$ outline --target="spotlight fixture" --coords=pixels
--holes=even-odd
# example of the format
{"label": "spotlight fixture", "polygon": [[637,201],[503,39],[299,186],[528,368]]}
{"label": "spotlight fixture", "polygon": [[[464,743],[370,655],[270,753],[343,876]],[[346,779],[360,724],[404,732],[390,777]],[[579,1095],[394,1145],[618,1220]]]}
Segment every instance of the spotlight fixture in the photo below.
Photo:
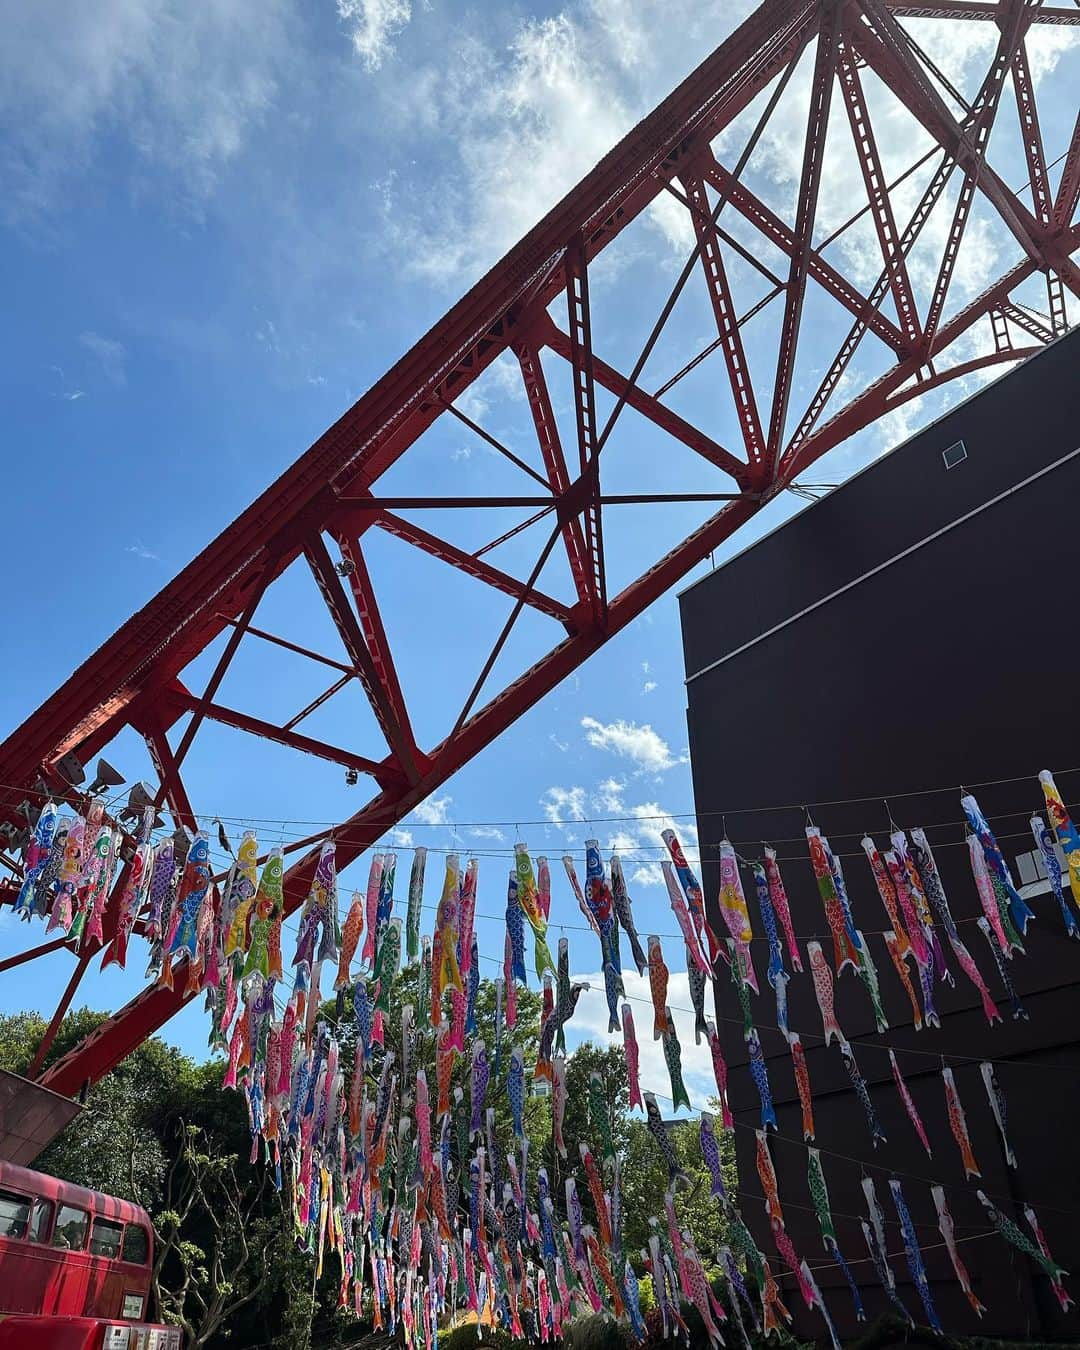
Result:
{"label": "spotlight fixture", "polygon": [[36,825],[41,813],[41,806],[37,804],[32,804],[28,798],[24,798],[16,809],[18,813],[22,815],[27,822],[30,829],[33,829]]}
{"label": "spotlight fixture", "polygon": [[335,570],[340,577],[347,577],[351,575],[355,572],[355,563],[350,559],[343,559],[335,564]]}
{"label": "spotlight fixture", "polygon": [[177,826],[173,834],[174,858],[176,865],[181,867],[185,865],[191,845],[191,840],[186,830],[181,826]]}
{"label": "spotlight fixture", "polygon": [[54,767],[57,774],[73,787],[77,787],[82,784],[85,779],[85,769],[75,752],[68,752],[57,761]]}
{"label": "spotlight fixture", "polygon": [[152,790],[149,784],[143,781],[138,781],[132,786],[126,805],[118,816],[122,820],[138,818],[146,808],[154,805]]}
{"label": "spotlight fixture", "polygon": [[89,795],[98,795],[104,792],[106,788],[122,786],[125,781],[124,777],[104,759],[99,759],[96,768],[96,775],[88,790]]}
{"label": "spotlight fixture", "polygon": [[356,768],[350,767],[345,770],[345,781],[347,786],[357,786],[359,778],[359,773]]}

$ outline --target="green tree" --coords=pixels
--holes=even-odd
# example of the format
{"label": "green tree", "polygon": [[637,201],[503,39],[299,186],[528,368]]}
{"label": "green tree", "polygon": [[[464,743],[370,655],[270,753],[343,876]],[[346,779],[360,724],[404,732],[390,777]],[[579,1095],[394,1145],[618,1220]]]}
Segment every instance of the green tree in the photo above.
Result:
{"label": "green tree", "polygon": [[155,1296],[164,1319],[183,1328],[187,1350],[200,1350],[224,1329],[227,1323],[275,1282],[275,1264],[279,1250],[285,1245],[288,1222],[280,1198],[273,1193],[268,1170],[240,1170],[236,1154],[219,1154],[201,1127],[179,1122],[176,1129],[176,1152],[165,1179],[161,1206],[154,1215],[156,1245],[152,1275]]}
{"label": "green tree", "polygon": [[[189,1058],[157,1038],[150,1038],[90,1089],[82,1111],[34,1162],[38,1170],[152,1208],[157,1199],[168,1161],[161,1135],[172,1103],[182,1101],[197,1082],[199,1071]],[[46,1029],[45,1020],[34,1012],[0,1016],[0,1067],[24,1074]],[[107,1016],[84,1008],[65,1017],[46,1061],[46,1066],[101,1025]]]}
{"label": "green tree", "polygon": [[[572,1175],[587,1215],[595,1210],[580,1157],[579,1142],[587,1143],[599,1168],[602,1164],[600,1136],[592,1122],[590,1082],[594,1073],[600,1075],[610,1128],[619,1162],[624,1244],[633,1258],[648,1242],[651,1218],[656,1218],[667,1231],[662,1199],[669,1183],[666,1165],[644,1120],[629,1111],[629,1087],[624,1052],[620,1046],[599,1047],[586,1040],[568,1058],[566,1071],[567,1097],[563,1131],[568,1155],[561,1167],[561,1179]],[[690,1231],[705,1263],[714,1261],[716,1249],[725,1239],[725,1224],[718,1200],[711,1195],[711,1175],[701,1153],[697,1120],[673,1121],[669,1131],[675,1153],[689,1181],[676,1191],[676,1209],[680,1223]],[[725,1170],[725,1185],[735,1187],[734,1141],[717,1133]],[[556,1192],[556,1207],[563,1210],[566,1199],[559,1188]],[[719,1112],[719,1102],[711,1102],[710,1107]],[[604,1179],[610,1184],[610,1171]]]}
{"label": "green tree", "polygon": [[[89,1090],[83,1110],[34,1161],[35,1169],[145,1206],[156,1230],[154,1280],[159,1309],[166,1319],[181,1323],[195,1348],[232,1332],[240,1345],[268,1340],[280,1318],[283,1262],[263,1258],[278,1249],[284,1229],[280,1203],[263,1166],[236,1162],[247,1153],[250,1137],[242,1094],[222,1091],[223,1068],[219,1061],[200,1065],[157,1038],[150,1038]],[[25,1073],[47,1025],[37,1012],[0,1015],[0,1067]],[[107,1014],[84,1009],[67,1014],[46,1060],[47,1065],[102,1024]]]}
{"label": "green tree", "polygon": [[[686,1174],[690,1184],[680,1183],[676,1195],[676,1209],[681,1225],[689,1230],[706,1267],[715,1261],[717,1249],[726,1241],[726,1223],[718,1200],[711,1193],[711,1175],[702,1157],[697,1120],[679,1120],[669,1126],[669,1135],[681,1168]],[[668,1186],[667,1167],[645,1122],[639,1118],[629,1121],[628,1139],[623,1160],[624,1232],[627,1249],[633,1253],[646,1246],[650,1231],[649,1218],[655,1216],[666,1230],[666,1220],[663,1211],[663,1195]],[[734,1142],[729,1133],[722,1141],[718,1132],[725,1172],[725,1184],[733,1194],[736,1183]]]}

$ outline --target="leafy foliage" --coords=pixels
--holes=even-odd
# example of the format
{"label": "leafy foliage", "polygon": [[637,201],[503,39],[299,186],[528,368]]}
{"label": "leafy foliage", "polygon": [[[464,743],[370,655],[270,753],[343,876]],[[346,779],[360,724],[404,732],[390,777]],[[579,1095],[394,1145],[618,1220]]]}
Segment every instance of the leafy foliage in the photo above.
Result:
{"label": "leafy foliage", "polygon": [[237,1156],[216,1153],[201,1127],[180,1122],[177,1131],[177,1151],[165,1180],[162,1206],[154,1216],[156,1243],[153,1271],[154,1291],[165,1320],[182,1327],[190,1350],[205,1346],[232,1316],[259,1296],[272,1281],[277,1250],[284,1244],[287,1221],[279,1202],[270,1202],[267,1170],[259,1172],[257,1184],[250,1173],[239,1175]]}

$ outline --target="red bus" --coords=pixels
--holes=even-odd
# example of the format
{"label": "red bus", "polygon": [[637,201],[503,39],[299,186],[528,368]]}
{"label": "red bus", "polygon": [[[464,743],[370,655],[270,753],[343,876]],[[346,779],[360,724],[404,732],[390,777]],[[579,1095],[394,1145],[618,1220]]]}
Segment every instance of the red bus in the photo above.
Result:
{"label": "red bus", "polygon": [[0,1160],[0,1350],[183,1350],[180,1330],[146,1322],[153,1254],[152,1228],[147,1212],[139,1206]]}

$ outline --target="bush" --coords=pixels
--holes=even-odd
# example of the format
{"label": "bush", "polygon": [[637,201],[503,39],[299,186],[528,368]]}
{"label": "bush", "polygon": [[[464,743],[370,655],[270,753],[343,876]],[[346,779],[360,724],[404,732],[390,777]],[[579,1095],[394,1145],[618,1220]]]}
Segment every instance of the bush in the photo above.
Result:
{"label": "bush", "polygon": [[929,1328],[921,1326],[911,1327],[902,1319],[892,1314],[886,1314],[877,1320],[852,1346],[852,1350],[888,1350],[892,1347],[906,1346],[916,1350],[1009,1350],[1009,1347],[1023,1345],[1026,1350],[1051,1350],[1051,1346],[1029,1341],[1018,1342],[992,1339],[980,1336],[968,1337],[955,1337],[937,1334]]}
{"label": "bush", "polygon": [[478,1350],[481,1346],[486,1350],[526,1350],[527,1342],[516,1339],[502,1328],[478,1323],[474,1320],[460,1323],[448,1331],[440,1331],[438,1339],[439,1350]]}
{"label": "bush", "polygon": [[628,1350],[634,1343],[626,1326],[603,1314],[596,1314],[574,1320],[564,1331],[563,1344],[566,1350]]}

